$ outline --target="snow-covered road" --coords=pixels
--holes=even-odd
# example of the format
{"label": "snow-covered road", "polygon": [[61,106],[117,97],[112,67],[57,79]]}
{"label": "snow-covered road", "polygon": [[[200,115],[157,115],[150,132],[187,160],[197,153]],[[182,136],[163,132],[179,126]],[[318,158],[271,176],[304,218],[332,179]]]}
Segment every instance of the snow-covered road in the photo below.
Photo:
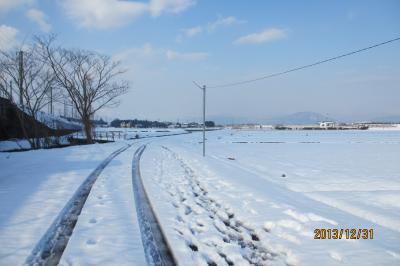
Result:
{"label": "snow-covered road", "polygon": [[1,206],[0,221],[0,265],[20,265],[24,263],[39,244],[41,239],[46,235],[67,203],[72,197],[82,183],[96,167],[114,151],[125,146],[124,142],[116,143],[78,146],[60,149],[43,150],[13,153],[1,153],[0,167],[1,171],[0,182],[0,202]]}
{"label": "snow-covered road", "polygon": [[61,265],[146,265],[146,261],[141,238],[133,194],[132,181],[132,158],[136,149],[140,147],[141,143],[137,142],[130,149],[117,156],[103,171],[94,185],[80,216],[74,231],[61,260]]}
{"label": "snow-covered road", "polygon": [[57,217],[40,240],[38,242],[33,251],[31,256],[27,260],[27,264],[32,265],[53,265],[58,264],[61,257],[68,243],[68,241],[73,232],[75,226],[80,214],[94,183],[95,183],[100,174],[109,163],[117,156],[128,148],[133,144],[128,144],[110,154],[105,160],[101,162],[79,187],[63,208]]}

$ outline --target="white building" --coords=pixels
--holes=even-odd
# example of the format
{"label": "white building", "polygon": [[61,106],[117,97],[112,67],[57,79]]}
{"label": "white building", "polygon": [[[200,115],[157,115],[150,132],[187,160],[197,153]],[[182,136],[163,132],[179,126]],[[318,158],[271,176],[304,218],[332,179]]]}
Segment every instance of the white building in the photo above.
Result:
{"label": "white building", "polygon": [[327,121],[323,121],[325,122],[320,122],[319,127],[320,125],[320,128],[326,129],[333,128],[335,127],[335,123],[333,122]]}
{"label": "white building", "polygon": [[121,122],[120,127],[123,128],[131,128],[132,126],[131,122]]}

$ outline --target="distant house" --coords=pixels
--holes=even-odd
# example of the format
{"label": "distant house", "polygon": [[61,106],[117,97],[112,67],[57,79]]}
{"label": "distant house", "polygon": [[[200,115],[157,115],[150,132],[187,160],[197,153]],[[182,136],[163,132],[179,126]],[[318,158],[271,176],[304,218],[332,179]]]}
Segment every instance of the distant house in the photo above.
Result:
{"label": "distant house", "polygon": [[195,122],[192,122],[188,124],[188,127],[191,128],[195,128],[200,127],[200,124]]}
{"label": "distant house", "polygon": [[105,121],[101,119],[99,120],[94,120],[92,121],[93,125],[97,126],[98,127],[108,127],[107,121],[106,123]]}
{"label": "distant house", "polygon": [[126,122],[122,121],[120,125],[121,128],[131,128],[132,127],[132,123],[130,121]]}
{"label": "distant house", "polygon": [[330,121],[323,121],[325,122],[320,122],[319,127],[320,125],[320,128],[326,129],[333,128],[335,127],[335,123]]}

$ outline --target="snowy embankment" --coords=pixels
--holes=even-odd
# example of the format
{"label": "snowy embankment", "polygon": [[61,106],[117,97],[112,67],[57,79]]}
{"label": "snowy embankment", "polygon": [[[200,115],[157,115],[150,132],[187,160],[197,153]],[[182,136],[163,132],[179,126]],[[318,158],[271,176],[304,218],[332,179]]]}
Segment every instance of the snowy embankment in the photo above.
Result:
{"label": "snowy embankment", "polygon": [[69,147],[61,149],[41,150],[13,153],[0,153],[0,202],[1,206],[0,219],[0,265],[23,265],[34,249],[59,215],[65,205],[71,198],[82,183],[95,168],[109,155],[114,151],[126,145],[125,141],[107,144],[99,144]]}
{"label": "snowy embankment", "polygon": [[[28,150],[32,148],[31,145],[28,140],[24,139],[14,139],[10,140],[0,141],[0,152],[14,151],[23,150]],[[43,147],[45,142],[49,146],[48,142],[53,143],[53,145],[69,145],[70,143],[68,140],[69,135],[57,137],[40,138],[40,140],[42,144],[41,144]]]}
{"label": "snowy embankment", "polygon": [[21,150],[30,149],[31,147],[29,141],[22,139],[12,139],[14,140],[10,140],[0,141],[0,152],[6,151]]}
{"label": "snowy embankment", "polygon": [[44,112],[39,112],[38,114],[38,118],[39,122],[43,123],[50,128],[55,129],[70,129],[79,130],[83,128],[83,124],[71,121],[70,121],[60,116],[54,115],[49,114]]}
{"label": "snowy embankment", "polygon": [[[40,122],[44,124],[48,127],[54,129],[71,129],[78,130],[82,129],[82,124],[80,123],[70,121],[58,115],[47,113],[42,111],[38,111],[36,115],[36,119]],[[27,108],[24,108],[18,105],[18,108],[22,111],[26,113],[27,115],[31,115],[31,114]]]}
{"label": "snowy embankment", "polygon": [[[41,123],[46,125],[49,129],[80,130],[82,129],[82,125],[78,123],[72,122],[65,119],[60,116],[49,114],[38,110],[37,117],[37,121]],[[0,141],[0,152],[4,151],[23,150],[31,149],[31,146],[28,140],[24,139],[8,139],[10,140]],[[43,143],[42,146],[56,146],[60,144],[63,145],[69,145],[68,135],[63,136],[57,136],[59,137],[50,136],[46,138],[40,138],[40,141]],[[18,107],[28,115],[31,113],[27,110],[18,106]]]}
{"label": "snowy embankment", "polygon": [[[358,131],[338,132],[282,132],[270,131],[260,132],[227,130],[208,134],[208,157],[202,158],[198,134],[155,142],[148,146],[142,157],[141,168],[143,180],[175,254],[183,265],[215,263],[219,265],[234,264],[309,265],[398,265],[400,261],[400,195],[399,161],[400,155],[400,132],[362,132]],[[374,239],[342,240],[314,240],[314,229],[328,229],[366,228],[374,230]]]}

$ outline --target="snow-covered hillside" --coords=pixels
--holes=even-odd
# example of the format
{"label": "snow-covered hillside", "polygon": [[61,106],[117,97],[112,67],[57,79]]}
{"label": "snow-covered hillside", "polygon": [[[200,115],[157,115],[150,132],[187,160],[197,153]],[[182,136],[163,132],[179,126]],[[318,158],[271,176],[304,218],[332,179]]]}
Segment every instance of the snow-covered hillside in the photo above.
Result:
{"label": "snow-covered hillside", "polygon": [[78,130],[82,129],[82,124],[70,121],[60,116],[54,115],[40,111],[39,113],[38,111],[38,118],[37,116],[38,121],[44,124],[50,128],[57,129],[73,129]]}
{"label": "snow-covered hillside", "polygon": [[[36,119],[40,122],[44,124],[48,127],[54,129],[73,129],[78,130],[82,129],[82,124],[70,121],[58,115],[52,114],[42,111],[38,111],[36,115]],[[17,107],[31,117],[31,113],[28,108],[25,107],[20,105],[17,105]]]}

